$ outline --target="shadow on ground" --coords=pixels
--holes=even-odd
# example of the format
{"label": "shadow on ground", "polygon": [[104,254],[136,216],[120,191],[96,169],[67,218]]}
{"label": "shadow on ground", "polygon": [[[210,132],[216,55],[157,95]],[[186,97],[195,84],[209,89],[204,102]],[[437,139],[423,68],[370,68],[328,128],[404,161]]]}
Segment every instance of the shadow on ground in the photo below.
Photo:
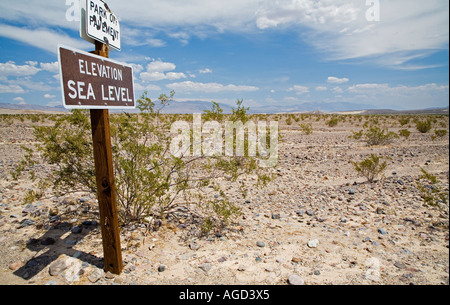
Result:
{"label": "shadow on ground", "polygon": [[[52,226],[45,234],[38,239],[30,239],[26,245],[29,250],[36,252],[35,256],[30,259],[20,268],[14,272],[15,275],[27,280],[31,279],[54,261],[60,256],[64,254],[70,257],[76,257],[82,261],[95,266],[99,268],[103,268],[103,259],[96,256],[73,249],[73,246],[83,241],[83,240],[88,234],[94,230],[98,230],[98,223],[89,221],[78,226],[74,229],[69,223],[63,223]],[[69,236],[66,234],[70,232]]]}

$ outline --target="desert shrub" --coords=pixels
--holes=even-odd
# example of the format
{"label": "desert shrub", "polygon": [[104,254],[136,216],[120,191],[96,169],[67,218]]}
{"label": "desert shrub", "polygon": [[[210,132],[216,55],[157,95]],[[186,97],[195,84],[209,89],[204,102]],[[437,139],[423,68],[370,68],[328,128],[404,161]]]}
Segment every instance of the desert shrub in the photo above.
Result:
{"label": "desert shrub", "polygon": [[205,110],[204,109],[202,118],[206,121],[215,121],[222,122],[224,117],[223,110],[218,103],[217,103],[213,101],[212,104],[212,109],[210,110]]}
{"label": "desert shrub", "polygon": [[387,162],[381,162],[382,157],[380,157],[374,154],[371,154],[371,156],[360,162],[352,162],[356,171],[361,175],[367,178],[369,182],[373,182],[376,177],[385,170],[387,166]]}
{"label": "desert shrub", "polygon": [[292,117],[290,116],[288,116],[286,120],[286,124],[288,125],[292,125],[293,121],[292,123]]}
{"label": "desert shrub", "polygon": [[[223,181],[239,184],[239,189],[243,192],[248,189],[242,176],[255,173],[259,179],[255,186],[266,184],[270,179],[257,164],[256,159],[251,157],[207,157],[203,154],[191,156],[187,153],[177,157],[172,155],[169,148],[173,136],[170,131],[170,125],[173,120],[167,116],[161,115],[160,110],[171,101],[174,91],[168,96],[164,94],[159,97],[157,105],[149,98],[146,91],[137,102],[140,114],[121,114],[111,115],[110,122],[114,170],[119,216],[122,224],[128,224],[132,222],[142,222],[150,216],[154,218],[167,217],[176,206],[184,204],[191,206],[203,221],[197,222],[202,228],[219,229],[225,226],[239,215],[240,209],[227,196],[223,184],[218,183],[219,176]],[[33,172],[32,165],[39,161],[35,158],[43,158],[45,162],[55,167],[49,175],[40,178],[41,192],[52,192],[57,195],[74,193],[79,191],[96,192],[95,171],[93,156],[91,128],[88,111],[74,110],[70,114],[59,117],[53,126],[35,127],[34,134],[38,143],[35,148],[29,151],[27,159],[22,164],[23,169],[28,165],[29,173]],[[242,107],[242,101],[238,101],[232,115],[235,120],[248,121],[247,108]],[[218,104],[213,104],[213,109],[209,112],[217,115],[222,113]],[[212,196],[211,191],[221,196]]]}
{"label": "desert shrub", "polygon": [[427,133],[431,130],[432,126],[432,121],[429,119],[426,120],[421,121],[417,120],[416,123],[415,121],[417,130],[421,133]]}
{"label": "desert shrub", "polygon": [[410,137],[411,133],[408,129],[401,129],[403,130],[399,130],[398,134],[406,139],[408,139]]}
{"label": "desert shrub", "polygon": [[365,139],[368,145],[372,146],[373,145],[385,145],[391,143],[395,138],[399,138],[397,134],[393,132],[389,132],[387,129],[383,129],[377,126],[371,126],[364,134]]}
{"label": "desert shrub", "polygon": [[437,139],[435,138],[440,138],[446,136],[448,132],[444,129],[439,129],[441,130],[435,130],[435,134],[432,137],[433,140]]}
{"label": "desert shrub", "polygon": [[333,117],[329,119],[326,123],[326,125],[328,125],[330,127],[334,127],[338,125],[339,121],[340,120],[336,117]]}
{"label": "desert shrub", "polygon": [[304,134],[308,135],[312,134],[313,130],[312,124],[308,123],[309,124],[300,124],[301,129]]}
{"label": "desert shrub", "polygon": [[449,196],[448,189],[446,190],[440,186],[440,182],[439,179],[422,168],[421,169],[422,174],[416,184],[418,189],[421,197],[426,205],[430,206],[437,207],[446,214],[442,214],[448,218],[448,208]]}
{"label": "desert shrub", "polygon": [[403,126],[407,125],[410,121],[410,117],[408,116],[403,116],[398,119],[398,120],[400,124],[400,126]]}

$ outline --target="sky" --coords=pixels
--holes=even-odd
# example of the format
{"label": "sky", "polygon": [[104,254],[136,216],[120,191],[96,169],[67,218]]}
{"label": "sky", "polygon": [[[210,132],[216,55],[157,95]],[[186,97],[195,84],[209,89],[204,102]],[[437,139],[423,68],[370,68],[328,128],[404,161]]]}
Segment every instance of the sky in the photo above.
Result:
{"label": "sky", "polygon": [[[345,103],[368,106],[364,108],[417,109],[449,106],[449,2],[443,0],[230,0],[108,0],[108,6],[120,20],[122,51],[110,50],[110,58],[134,66],[135,93],[139,97],[146,89],[152,99],[175,90],[175,100],[179,102],[198,101],[213,101],[234,106],[236,99],[243,99],[246,106],[257,109],[274,108],[282,111],[306,104],[315,105]],[[80,38],[79,27],[78,0],[28,0],[12,1],[0,0],[0,103],[55,106],[62,105],[59,70],[57,59],[57,45],[61,44],[85,51],[93,51],[94,45]]]}

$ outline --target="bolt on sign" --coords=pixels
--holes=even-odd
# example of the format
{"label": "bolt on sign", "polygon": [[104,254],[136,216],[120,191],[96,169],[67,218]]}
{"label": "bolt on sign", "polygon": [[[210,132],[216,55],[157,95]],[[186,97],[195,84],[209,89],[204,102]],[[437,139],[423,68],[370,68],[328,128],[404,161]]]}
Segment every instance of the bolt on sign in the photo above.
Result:
{"label": "bolt on sign", "polygon": [[99,56],[82,51],[63,46],[58,46],[58,57],[60,69],[63,104],[66,109],[135,109],[135,99],[133,81],[133,67]]}
{"label": "bolt on sign", "polygon": [[120,27],[119,20],[111,11],[106,3],[100,0],[80,0],[80,7],[81,11],[80,34],[81,38],[93,43],[96,40],[112,47],[117,50],[121,51]]}

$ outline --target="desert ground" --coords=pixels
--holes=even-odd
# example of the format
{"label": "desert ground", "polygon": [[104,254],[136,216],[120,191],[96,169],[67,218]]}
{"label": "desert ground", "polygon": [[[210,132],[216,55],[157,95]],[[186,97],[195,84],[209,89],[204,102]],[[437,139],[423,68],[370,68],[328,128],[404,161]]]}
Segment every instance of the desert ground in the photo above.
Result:
{"label": "desert ground", "polygon": [[[64,196],[44,198],[28,205],[23,202],[26,191],[37,187],[36,182],[23,178],[14,181],[10,173],[26,153],[20,146],[34,145],[33,124],[51,124],[10,112],[0,120],[0,285],[89,285],[132,284],[157,285],[162,284],[189,285],[244,284],[282,285],[291,284],[320,285],[449,285],[449,230],[448,201],[449,179],[449,136],[433,137],[435,129],[449,129],[449,115],[433,116],[433,129],[426,133],[420,133],[412,121],[401,127],[397,115],[362,116],[345,114],[336,126],[328,126],[323,115],[272,115],[271,119],[279,120],[281,134],[278,165],[271,170],[276,178],[262,189],[249,191],[245,199],[237,192],[231,197],[243,213],[222,232],[202,237],[189,235],[189,226],[182,226],[189,215],[183,208],[177,212],[179,217],[164,220],[158,231],[149,230],[141,223],[121,228],[121,241],[124,269],[120,275],[105,273],[102,268],[102,244],[95,194],[81,192]],[[383,126],[396,133],[402,128],[411,131],[409,138],[400,137],[388,144],[370,146],[364,141],[351,136],[362,129],[365,121],[375,118]],[[387,162],[387,169],[373,183],[357,174],[351,161],[361,161],[371,154],[382,155]],[[441,202],[442,208],[426,204],[418,185],[427,184],[421,177],[421,168],[439,179],[435,185],[425,187],[438,189],[447,194],[447,203]],[[43,174],[52,169],[43,162],[34,166]],[[308,134],[300,124],[310,124],[313,133]]]}

